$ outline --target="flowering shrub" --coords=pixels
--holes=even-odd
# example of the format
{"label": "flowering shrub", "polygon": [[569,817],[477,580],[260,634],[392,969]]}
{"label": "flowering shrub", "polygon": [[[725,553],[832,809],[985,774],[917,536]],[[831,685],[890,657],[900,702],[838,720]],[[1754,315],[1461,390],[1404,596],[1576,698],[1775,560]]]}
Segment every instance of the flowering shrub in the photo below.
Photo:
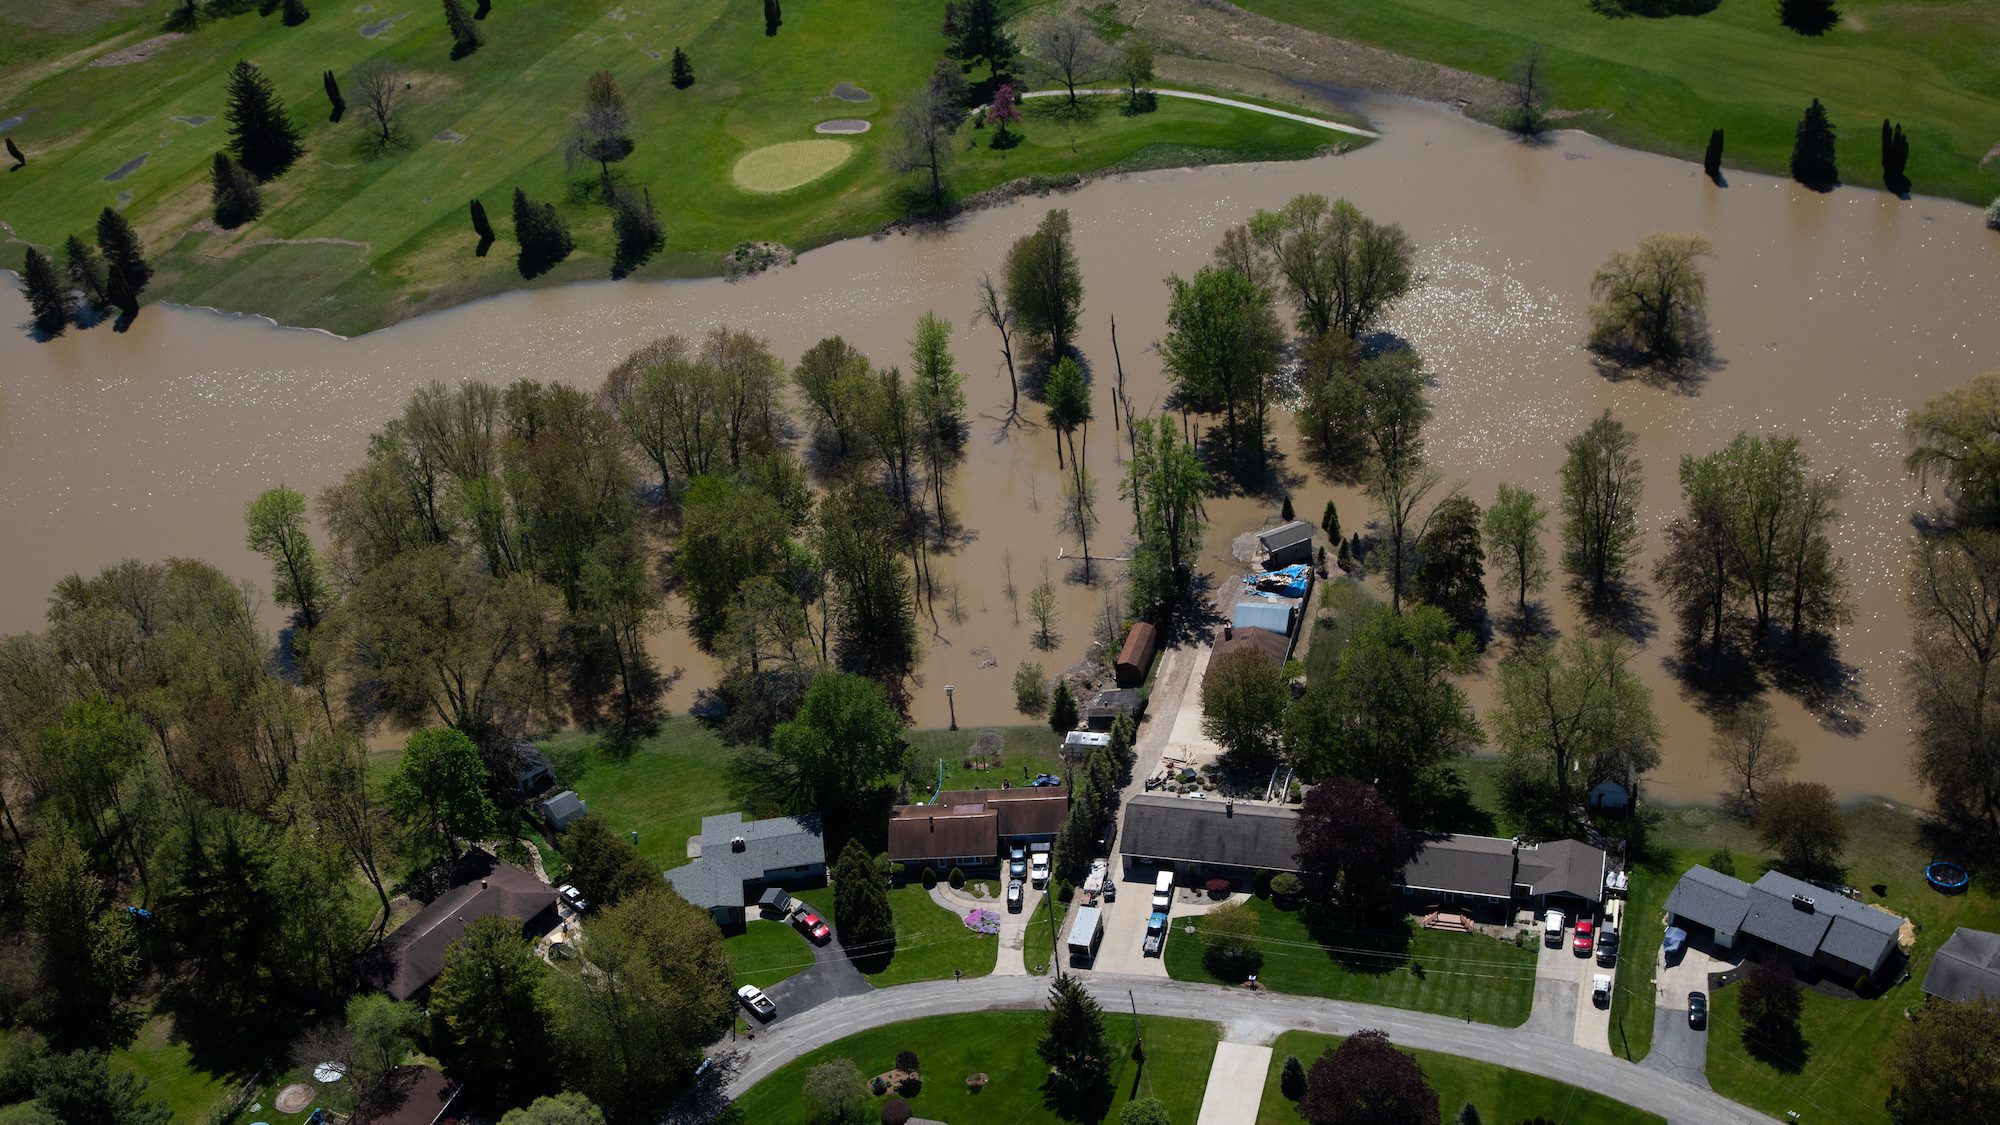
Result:
{"label": "flowering shrub", "polygon": [[984,934],[998,934],[1000,927],[1000,916],[992,911],[981,908],[972,910],[965,916],[964,923],[968,929]]}

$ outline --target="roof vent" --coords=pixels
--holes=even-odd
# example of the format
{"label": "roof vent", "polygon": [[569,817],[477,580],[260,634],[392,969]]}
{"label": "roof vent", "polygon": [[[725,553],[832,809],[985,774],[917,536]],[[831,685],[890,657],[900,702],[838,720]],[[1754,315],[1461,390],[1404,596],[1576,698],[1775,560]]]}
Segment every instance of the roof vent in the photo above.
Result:
{"label": "roof vent", "polygon": [[1810,913],[1814,911],[1816,903],[1813,897],[1802,894],[1794,894],[1791,901],[1795,909]]}
{"label": "roof vent", "polygon": [[742,852],[746,850],[747,844],[745,838],[739,835],[732,838],[730,842],[730,847],[733,852]]}

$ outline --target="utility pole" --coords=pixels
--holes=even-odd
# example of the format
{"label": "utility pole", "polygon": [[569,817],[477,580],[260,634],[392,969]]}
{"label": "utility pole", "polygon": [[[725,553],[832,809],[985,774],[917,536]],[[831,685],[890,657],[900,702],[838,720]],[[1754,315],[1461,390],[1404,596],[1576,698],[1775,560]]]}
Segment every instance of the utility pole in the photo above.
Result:
{"label": "utility pole", "polygon": [[1057,977],[1063,976],[1062,963],[1062,951],[1057,940],[1057,927],[1055,915],[1055,904],[1053,896],[1045,893],[1044,904],[1049,907],[1049,925],[1051,932],[1051,960],[1055,968]]}
{"label": "utility pole", "polygon": [[1133,991],[1128,988],[1128,1000],[1131,1005],[1135,1039],[1134,1058],[1139,1061],[1144,1062],[1143,1038],[1140,1033],[1139,1017],[1136,1008],[1136,1001]]}

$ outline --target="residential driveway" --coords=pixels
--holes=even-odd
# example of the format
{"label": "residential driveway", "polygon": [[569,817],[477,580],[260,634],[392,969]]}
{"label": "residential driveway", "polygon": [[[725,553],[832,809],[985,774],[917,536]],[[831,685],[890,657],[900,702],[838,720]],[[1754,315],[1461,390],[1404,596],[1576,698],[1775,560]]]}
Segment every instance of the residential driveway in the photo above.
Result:
{"label": "residential driveway", "polygon": [[[1566,1041],[1573,1039],[1578,1003],[1578,961],[1569,950],[1570,930],[1565,929],[1562,948],[1550,948],[1544,939],[1539,945],[1536,969],[1535,992],[1530,1017],[1523,1026],[1524,1031]],[[1588,973],[1583,976],[1583,989],[1588,989]]]}
{"label": "residential driveway", "polygon": [[1024,947],[1026,927],[1044,896],[1045,891],[1033,889],[1031,882],[1024,882],[1022,909],[1017,913],[1008,911],[1003,897],[999,906],[989,908],[998,910],[1001,916],[998,959],[993,971],[995,975],[1027,976],[1024,958]]}
{"label": "residential driveway", "polygon": [[1653,1048],[1643,1061],[1644,1065],[1664,1072],[1684,1082],[1704,1088],[1710,1087],[1705,1075],[1707,1030],[1696,1031],[1687,1025],[1688,993],[1695,990],[1708,991],[1707,977],[1710,973],[1724,971],[1730,964],[1711,957],[1707,951],[1690,945],[1677,965],[1666,966],[1662,952],[1662,963],[1656,966],[1657,992]]}
{"label": "residential driveway", "polygon": [[1220,1042],[1217,1047],[1196,1125],[1236,1125],[1257,1120],[1265,1082],[1273,1052],[1271,1047],[1232,1042]]}
{"label": "residential driveway", "polygon": [[1145,957],[1143,946],[1147,920],[1150,916],[1151,885],[1134,881],[1120,881],[1118,900],[1102,907],[1105,913],[1105,935],[1093,971],[1167,978],[1164,957]]}
{"label": "residential driveway", "polygon": [[[815,965],[765,990],[778,1010],[771,1024],[781,1023],[795,1015],[838,999],[866,994],[873,991],[873,987],[849,959],[836,938],[823,946],[813,945]],[[754,1026],[758,1023],[753,1017],[747,1017]]]}

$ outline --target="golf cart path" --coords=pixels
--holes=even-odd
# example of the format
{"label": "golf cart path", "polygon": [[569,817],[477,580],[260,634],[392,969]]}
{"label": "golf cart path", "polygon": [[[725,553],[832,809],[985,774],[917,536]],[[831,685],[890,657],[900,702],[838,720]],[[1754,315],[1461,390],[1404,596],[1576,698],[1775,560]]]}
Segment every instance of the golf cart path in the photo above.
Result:
{"label": "golf cart path", "polygon": [[[1146,92],[1159,96],[1206,102],[1253,112],[1371,139],[1378,138],[1379,133],[1359,127],[1234,99],[1197,92],[1150,88]],[[1023,93],[1022,98],[1069,97],[1067,90],[1039,90]],[[1123,89],[1079,88],[1074,92],[1078,95],[1116,95],[1128,93]]]}
{"label": "golf cart path", "polygon": [[[1655,1069],[1629,1063],[1560,1039],[1422,1013],[1350,1002],[1122,975],[1094,974],[1086,985],[1102,1004],[1124,1008],[1126,991],[1144,1014],[1211,1021],[1224,1025],[1224,1038],[1230,1042],[1268,1044],[1281,1031],[1295,1029],[1347,1035],[1364,1028],[1382,1029],[1399,1046],[1431,1050],[1523,1071],[1602,1093],[1682,1125],[1729,1125],[1762,1120],[1749,1109]],[[1041,978],[988,976],[959,982],[933,981],[882,989],[803,1012],[775,1024],[751,1043],[738,1043],[726,1065],[728,1097],[740,1096],[757,1082],[814,1049],[853,1034],[907,1020],[986,1009],[1042,1010],[1049,985]]]}

